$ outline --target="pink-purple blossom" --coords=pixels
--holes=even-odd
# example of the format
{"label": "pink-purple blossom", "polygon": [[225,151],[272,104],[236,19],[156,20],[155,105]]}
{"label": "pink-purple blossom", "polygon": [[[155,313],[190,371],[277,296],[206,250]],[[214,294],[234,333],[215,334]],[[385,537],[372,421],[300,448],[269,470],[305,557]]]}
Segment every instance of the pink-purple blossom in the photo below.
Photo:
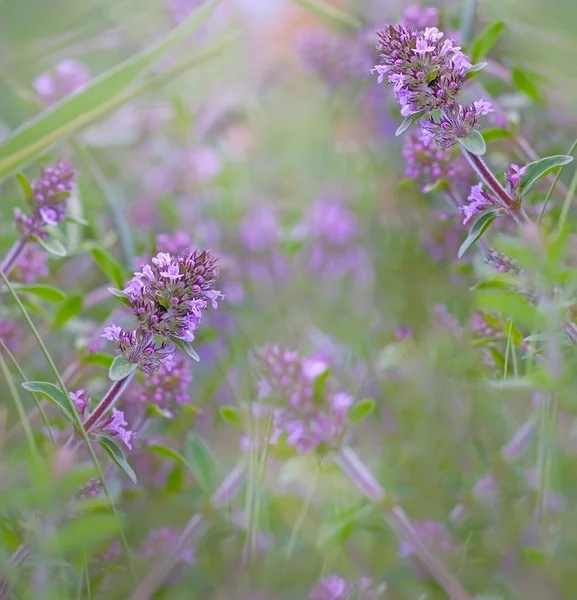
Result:
{"label": "pink-purple blossom", "polygon": [[85,66],[79,62],[73,59],[66,59],[57,64],[53,70],[42,74],[37,77],[34,82],[34,89],[44,104],[51,105],[69,95],[76,93],[84,88],[90,80],[90,74]]}

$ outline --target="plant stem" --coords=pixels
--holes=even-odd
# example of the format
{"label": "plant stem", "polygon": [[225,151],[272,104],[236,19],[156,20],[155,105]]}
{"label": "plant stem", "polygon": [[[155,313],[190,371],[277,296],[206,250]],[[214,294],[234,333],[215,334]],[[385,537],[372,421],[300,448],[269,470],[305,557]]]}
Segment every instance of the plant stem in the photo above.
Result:
{"label": "plant stem", "polygon": [[[167,553],[162,562],[155,565],[128,600],[149,600],[163,582],[180,559],[183,551],[201,534],[205,520],[202,514],[196,513],[189,521],[175,546]],[[218,509],[225,507],[238,493],[242,487],[245,477],[245,465],[239,464],[227,476],[213,495],[210,503],[213,508]]]}
{"label": "plant stem", "polygon": [[[438,558],[433,555],[429,549],[421,540],[400,506],[394,506],[386,510],[386,519],[392,529],[403,539],[409,542],[417,555],[432,576],[445,591],[452,600],[472,600],[471,596],[467,593],[456,578]],[[365,465],[351,448],[343,448],[335,458],[336,462],[355,485],[367,498],[375,502],[382,503],[385,497],[385,492]],[[147,600],[144,598],[134,598],[131,600]]]}
{"label": "plant stem", "polygon": [[12,245],[5,257],[0,265],[0,271],[4,272],[5,275],[8,276],[13,268],[17,266],[18,261],[22,254],[27,244],[24,240],[20,239]]}
{"label": "plant stem", "polygon": [[110,408],[114,405],[131,381],[135,374],[133,371],[130,375],[120,380],[113,383],[106,394],[91,414],[88,416],[83,424],[84,430],[88,433],[100,422],[108,410]]}
{"label": "plant stem", "polygon": [[473,169],[474,169],[481,179],[487,186],[498,198],[504,206],[512,210],[515,204],[514,200],[509,195],[482,158],[473,154],[465,149],[461,148],[464,155]]}

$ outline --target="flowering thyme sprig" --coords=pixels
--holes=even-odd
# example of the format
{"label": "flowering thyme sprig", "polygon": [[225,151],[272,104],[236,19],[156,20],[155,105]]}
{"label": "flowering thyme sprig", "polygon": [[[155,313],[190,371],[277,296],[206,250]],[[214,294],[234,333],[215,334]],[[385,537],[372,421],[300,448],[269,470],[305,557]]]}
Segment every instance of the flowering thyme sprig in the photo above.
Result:
{"label": "flowering thyme sprig", "polygon": [[41,177],[31,183],[27,195],[32,211],[28,214],[20,209],[16,209],[14,217],[16,227],[20,234],[18,241],[13,245],[0,264],[0,270],[7,274],[16,267],[24,252],[30,242],[38,241],[41,243],[48,238],[47,228],[58,224],[66,218],[67,200],[74,189],[77,174],[69,164],[61,161],[54,165],[46,167],[42,170]]}
{"label": "flowering thyme sprig", "polygon": [[[218,271],[217,258],[207,250],[194,250],[176,256],[166,253],[160,253],[152,259],[151,264],[143,264],[141,272],[136,272],[123,291],[113,290],[132,310],[139,323],[135,330],[130,331],[113,324],[106,327],[101,337],[117,343],[117,356],[125,360],[123,367],[128,367],[113,384],[106,395],[84,422],[85,431],[92,432],[98,426],[126,388],[138,367],[147,375],[152,375],[161,369],[169,372],[175,365],[175,343],[188,345],[194,338],[194,332],[210,302],[215,309],[218,305],[216,301],[224,296],[213,288]],[[192,353],[192,349],[187,347],[187,352]]]}

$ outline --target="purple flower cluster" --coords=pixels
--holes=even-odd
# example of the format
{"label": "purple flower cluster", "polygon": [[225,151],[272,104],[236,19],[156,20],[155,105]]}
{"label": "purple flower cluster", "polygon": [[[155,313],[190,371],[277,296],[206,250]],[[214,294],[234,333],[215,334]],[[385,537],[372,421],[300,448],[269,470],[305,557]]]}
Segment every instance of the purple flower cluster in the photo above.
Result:
{"label": "purple flower cluster", "polygon": [[332,574],[320,580],[309,592],[308,600],[347,600],[351,598],[358,598],[358,600],[378,600],[384,597],[386,586],[385,584],[376,586],[369,578],[361,578],[356,582],[352,582],[343,578],[336,574]]}
{"label": "purple flower cluster", "polygon": [[44,73],[37,77],[33,84],[36,92],[44,104],[51,105],[63,98],[79,91],[90,81],[90,74],[84,65],[73,59],[67,59],[58,63],[52,72]]}
{"label": "purple flower cluster", "polygon": [[215,279],[218,273],[217,259],[209,250],[195,250],[174,256],[168,253],[158,253],[149,264],[142,265],[142,271],[136,272],[123,292],[140,326],[135,330],[127,330],[113,324],[106,327],[101,337],[117,343],[117,352],[129,362],[137,365],[147,374],[151,375],[162,368],[168,373],[175,365],[175,348],[171,341],[179,344],[193,342],[195,331],[209,302],[216,308],[218,299],[223,297],[221,293],[214,289]]}
{"label": "purple flower cluster", "polygon": [[18,209],[15,215],[15,222],[24,240],[31,240],[34,236],[43,238],[46,236],[45,227],[56,225],[64,220],[66,216],[67,200],[74,189],[76,178],[75,170],[68,164],[61,161],[55,165],[43,168],[40,178],[31,183],[32,196],[31,201],[33,208],[32,214],[27,215]]}
{"label": "purple flower cluster", "polygon": [[[122,411],[112,408],[111,413],[95,428],[90,431],[91,434],[102,434],[123,442],[128,449],[132,449],[131,441],[137,434],[125,428],[128,424],[125,419]],[[90,399],[85,390],[81,389],[74,392],[70,392],[70,397],[82,421],[85,421],[89,413]]]}
{"label": "purple flower cluster", "polygon": [[323,361],[302,357],[297,353],[273,346],[263,348],[256,354],[256,365],[259,375],[258,383],[259,399],[265,405],[273,405],[273,429],[270,442],[274,444],[283,436],[287,443],[301,453],[311,452],[318,448],[335,447],[340,443],[346,431],[348,420],[348,411],[354,400],[349,394],[342,392],[323,391],[315,390],[315,382],[328,371],[328,365]]}
{"label": "purple flower cluster", "polygon": [[155,373],[145,374],[142,380],[138,398],[141,403],[153,404],[172,418],[175,410],[178,406],[189,403],[191,399],[189,389],[193,378],[191,364],[189,360],[177,355],[171,363],[164,362]]}
{"label": "purple flower cluster", "polygon": [[378,79],[381,83],[386,75],[390,84],[394,84],[395,95],[401,107],[401,115],[406,116],[424,111],[428,113],[436,109],[442,109],[454,102],[464,83],[466,73],[471,66],[459,47],[454,45],[452,40],[448,39],[443,40],[444,34],[435,27],[427,27],[424,31],[419,31],[399,25],[389,25],[378,33],[379,42],[377,46],[382,63],[374,67],[373,71],[378,74]]}
{"label": "purple flower cluster", "polygon": [[403,25],[389,25],[379,32],[377,49],[380,55],[380,64],[374,67],[373,72],[377,74],[379,83],[387,76],[388,82],[394,85],[395,96],[401,107],[401,114],[406,117],[413,115],[422,116],[421,127],[432,136],[441,148],[448,148],[456,143],[457,139],[467,137],[477,126],[479,117],[492,112],[490,104],[484,98],[466,106],[457,103],[457,97],[462,88],[471,65],[459,47],[435,27],[427,27],[422,31]]}
{"label": "purple flower cluster", "polygon": [[451,149],[443,149],[436,145],[434,136],[428,131],[422,129],[408,133],[405,137],[402,154],[406,162],[406,169],[405,174],[407,178],[418,180],[424,192],[428,186],[433,186],[441,180],[449,181],[452,188],[459,187],[460,180],[465,179],[468,168],[463,158],[453,156]]}
{"label": "purple flower cluster", "polygon": [[20,256],[14,271],[14,279],[28,284],[33,283],[41,279],[48,277],[49,273],[48,261],[46,252],[34,245],[27,245]]}
{"label": "purple flower cluster", "polygon": [[160,343],[154,337],[154,335],[141,328],[134,330],[127,330],[115,325],[105,327],[102,337],[106,339],[117,343],[117,352],[129,362],[134,364],[138,364],[140,369],[145,373],[151,374],[163,367],[170,368],[174,361],[175,345],[162,340]]}
{"label": "purple flower cluster", "polygon": [[128,296],[134,314],[139,321],[144,331],[150,336],[159,335],[165,338],[175,338],[189,342],[194,341],[194,333],[209,302],[217,309],[217,301],[223,295],[214,289],[215,279],[218,273],[217,260],[209,250],[195,250],[189,253],[173,256],[168,253],[160,253],[152,259],[151,264],[143,265],[141,272],[136,272],[123,292]]}
{"label": "purple flower cluster", "polygon": [[203,0],[167,0],[167,4],[168,10],[174,22],[177,24],[183,21],[195,10],[203,3]]}

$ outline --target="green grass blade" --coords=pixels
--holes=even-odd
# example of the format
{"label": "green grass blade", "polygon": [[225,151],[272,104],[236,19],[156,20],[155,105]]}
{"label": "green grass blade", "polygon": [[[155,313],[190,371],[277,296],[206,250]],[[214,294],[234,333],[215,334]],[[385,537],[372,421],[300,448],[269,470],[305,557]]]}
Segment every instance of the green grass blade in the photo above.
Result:
{"label": "green grass blade", "polygon": [[209,0],[156,44],[95,78],[86,88],[77,94],[64,99],[25,124],[10,135],[0,146],[0,180],[24,165],[57,142],[70,137],[88,125],[95,122],[125,102],[124,95],[132,83],[147,71],[165,55],[184,40],[204,23],[220,0]]}

